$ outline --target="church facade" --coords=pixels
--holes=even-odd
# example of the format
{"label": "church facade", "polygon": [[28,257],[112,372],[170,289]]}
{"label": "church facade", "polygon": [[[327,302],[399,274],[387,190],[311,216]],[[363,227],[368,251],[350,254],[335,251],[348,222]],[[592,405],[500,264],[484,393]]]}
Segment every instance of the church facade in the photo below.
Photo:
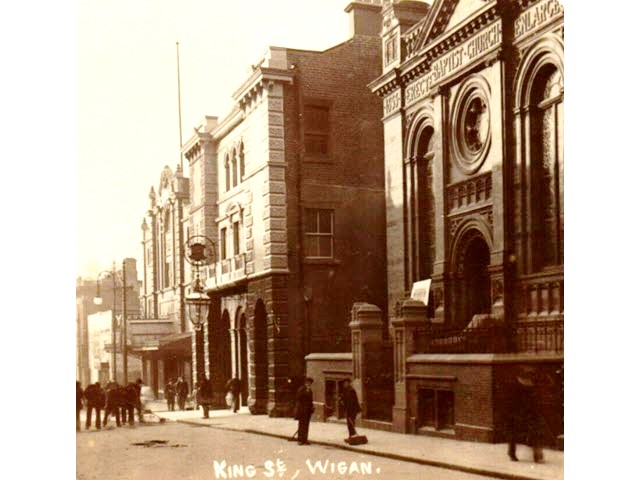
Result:
{"label": "church facade", "polygon": [[[563,243],[563,86],[564,10],[557,1],[436,0],[430,4],[416,1],[386,2],[382,12],[382,74],[368,86],[383,99],[386,195],[388,315],[391,320],[394,349],[395,396],[393,410],[393,428],[398,431],[452,436],[462,439],[498,441],[504,438],[507,400],[505,386],[516,365],[534,365],[545,387],[541,404],[554,437],[563,434],[559,372],[563,361]],[[429,297],[422,303],[409,300],[414,283],[430,280]]]}

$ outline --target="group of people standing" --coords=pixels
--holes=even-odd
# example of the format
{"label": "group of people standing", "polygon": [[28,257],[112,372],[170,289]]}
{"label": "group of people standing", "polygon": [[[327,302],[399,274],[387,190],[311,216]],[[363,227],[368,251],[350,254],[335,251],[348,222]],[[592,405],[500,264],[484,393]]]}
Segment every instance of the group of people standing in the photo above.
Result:
{"label": "group of people standing", "polygon": [[[188,386],[181,376],[177,381],[170,380],[165,386],[164,393],[167,404],[167,408],[170,412],[175,410],[175,402],[177,396],[178,406],[179,410],[185,410],[185,404],[188,397]],[[209,418],[209,411],[213,403],[213,385],[206,375],[201,375],[196,383],[195,392],[195,399],[197,404],[203,408],[203,418]],[[228,402],[234,413],[238,411],[240,406],[240,399],[241,381],[236,377],[229,379],[225,387],[228,392]]]}
{"label": "group of people standing", "polygon": [[185,406],[189,391],[187,382],[184,381],[183,377],[178,377],[178,380],[171,379],[165,386],[164,393],[167,404],[168,411],[174,411],[176,399],[177,397],[178,406],[179,410],[185,410]]}
{"label": "group of people standing", "polygon": [[[110,381],[103,390],[99,382],[92,383],[83,390],[80,383],[76,381],[76,430],[81,431],[80,413],[83,407],[83,403],[86,404],[86,416],[85,427],[88,431],[91,427],[93,414],[95,411],[95,428],[98,430],[107,425],[110,415],[114,416],[118,427],[124,424],[134,425],[134,410],[137,410],[139,422],[144,423],[142,404],[140,396],[143,380],[139,379],[135,382],[130,382],[125,385],[121,385],[114,381]],[[104,418],[101,418],[101,410],[104,410]]]}

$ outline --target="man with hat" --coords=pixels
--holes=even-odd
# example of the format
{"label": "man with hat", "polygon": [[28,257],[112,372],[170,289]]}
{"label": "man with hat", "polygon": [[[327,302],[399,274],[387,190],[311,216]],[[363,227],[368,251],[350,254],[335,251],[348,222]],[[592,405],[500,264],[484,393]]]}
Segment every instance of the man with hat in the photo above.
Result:
{"label": "man with hat", "polygon": [[296,394],[296,398],[295,417],[298,421],[298,445],[309,445],[308,438],[309,425],[311,416],[314,410],[313,403],[313,394],[311,388],[313,381],[311,377],[305,377],[304,385],[299,388]]}
{"label": "man with hat", "polygon": [[516,369],[513,381],[510,402],[511,410],[508,455],[512,461],[518,461],[516,454],[516,443],[528,443],[532,448],[535,463],[542,463],[543,459],[542,446],[542,430],[541,426],[542,420],[537,407],[536,388],[536,373],[534,368],[530,366],[521,366]]}
{"label": "man with hat", "polygon": [[350,437],[357,435],[355,427],[356,416],[361,412],[361,409],[356,392],[351,385],[350,379],[345,379],[343,382],[343,389],[339,401],[346,411],[348,431]]}

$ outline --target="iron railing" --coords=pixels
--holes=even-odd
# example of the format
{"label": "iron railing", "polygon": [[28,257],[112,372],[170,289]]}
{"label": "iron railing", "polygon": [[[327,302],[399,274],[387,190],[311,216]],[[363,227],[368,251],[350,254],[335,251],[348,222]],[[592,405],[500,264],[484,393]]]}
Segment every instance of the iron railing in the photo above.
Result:
{"label": "iron railing", "polygon": [[414,353],[503,353],[510,352],[559,353],[563,352],[564,342],[563,319],[518,322],[512,325],[497,325],[478,327],[470,327],[454,329],[437,325],[431,325],[414,331]]}

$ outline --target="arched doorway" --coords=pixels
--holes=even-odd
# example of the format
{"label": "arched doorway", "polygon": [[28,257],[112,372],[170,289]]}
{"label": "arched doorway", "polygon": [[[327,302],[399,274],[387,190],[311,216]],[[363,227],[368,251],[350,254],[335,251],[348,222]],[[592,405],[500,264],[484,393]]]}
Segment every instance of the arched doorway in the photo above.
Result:
{"label": "arched doorway", "polygon": [[459,244],[457,259],[457,283],[455,307],[455,322],[458,327],[466,327],[476,314],[491,314],[491,296],[490,277],[488,269],[490,261],[490,250],[484,237],[478,229],[472,229],[465,234]]}
{"label": "arched doorway", "polygon": [[246,318],[244,313],[241,314],[239,322],[239,351],[239,376],[241,383],[241,406],[248,406],[248,355],[249,353],[247,341]]}
{"label": "arched doorway", "polygon": [[255,399],[254,408],[251,413],[265,413],[268,399],[268,353],[267,346],[268,342],[267,331],[267,312],[263,302],[260,298],[256,303],[254,313],[251,341],[253,354],[254,378],[251,395]]}
{"label": "arched doorway", "polygon": [[218,357],[221,362],[221,372],[223,376],[223,382],[225,382],[232,377],[232,367],[230,330],[230,316],[228,310],[225,309],[222,316],[219,328],[217,332],[219,338],[217,342],[220,353]]}

